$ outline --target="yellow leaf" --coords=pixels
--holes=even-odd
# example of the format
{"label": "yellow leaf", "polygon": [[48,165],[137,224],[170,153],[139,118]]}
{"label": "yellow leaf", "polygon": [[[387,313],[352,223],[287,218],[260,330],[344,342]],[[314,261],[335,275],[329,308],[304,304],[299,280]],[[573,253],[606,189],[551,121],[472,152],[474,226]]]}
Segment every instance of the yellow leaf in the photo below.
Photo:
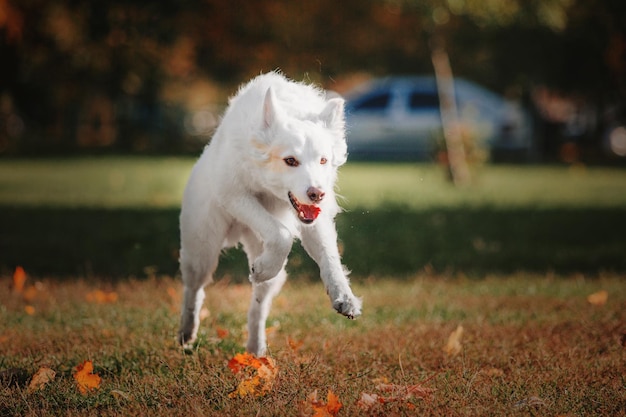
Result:
{"label": "yellow leaf", "polygon": [[82,394],[86,394],[90,390],[96,389],[100,386],[101,382],[101,378],[98,374],[93,374],[93,363],[88,360],[78,365],[75,369],[74,375],[73,375],[76,382],[79,390]]}
{"label": "yellow leaf", "polygon": [[446,344],[443,349],[445,353],[449,356],[455,356],[459,354],[462,350],[461,341],[464,329],[460,324],[456,329],[456,330],[451,333]]}
{"label": "yellow leaf", "polygon": [[229,361],[228,366],[234,374],[239,375],[242,379],[235,390],[229,394],[229,398],[252,396],[264,396],[271,390],[278,371],[277,367],[272,359],[268,357],[264,357],[258,358],[250,353],[241,353],[236,355]]}
{"label": "yellow leaf", "polygon": [[608,299],[608,293],[606,290],[602,290],[595,293],[591,294],[587,297],[587,301],[591,304],[596,306],[600,306],[605,305]]}
{"label": "yellow leaf", "polygon": [[22,293],[27,277],[23,267],[19,266],[17,266],[14,272],[13,277],[13,290],[18,293]]}
{"label": "yellow leaf", "polygon": [[48,367],[44,366],[39,369],[34,375],[31,380],[27,389],[28,394],[44,388],[46,384],[54,380],[56,373],[55,371]]}

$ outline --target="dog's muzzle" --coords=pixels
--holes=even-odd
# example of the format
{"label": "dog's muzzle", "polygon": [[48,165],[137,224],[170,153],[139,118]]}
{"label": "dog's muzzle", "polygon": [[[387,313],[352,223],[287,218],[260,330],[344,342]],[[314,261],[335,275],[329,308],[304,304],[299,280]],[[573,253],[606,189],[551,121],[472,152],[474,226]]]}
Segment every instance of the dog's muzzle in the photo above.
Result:
{"label": "dog's muzzle", "polygon": [[321,209],[316,205],[309,205],[303,204],[297,200],[297,199],[290,191],[288,194],[289,200],[297,213],[298,219],[302,222],[306,224],[310,224],[315,221],[321,211]]}

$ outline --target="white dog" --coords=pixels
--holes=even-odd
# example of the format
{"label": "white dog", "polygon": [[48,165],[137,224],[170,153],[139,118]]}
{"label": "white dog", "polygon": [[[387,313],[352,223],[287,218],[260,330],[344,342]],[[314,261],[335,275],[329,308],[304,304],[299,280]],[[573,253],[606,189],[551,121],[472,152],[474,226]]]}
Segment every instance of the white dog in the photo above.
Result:
{"label": "white dog", "polygon": [[340,97],[327,100],[323,92],[311,86],[291,81],[276,72],[257,77],[242,87],[232,99],[213,138],[194,167],[184,193],[180,222],[181,232],[180,262],[184,287],[184,302],[178,339],[182,345],[195,341],[199,324],[199,314],[204,298],[204,287],[211,282],[221,250],[241,243],[248,257],[253,293],[248,315],[248,351],[262,357],[266,352],[265,324],[273,298],[286,280],[285,266],[294,238],[299,238],[307,252],[319,265],[322,280],[335,310],[351,319],[361,314],[361,301],[353,295],[338,252],[334,217],[339,211],[334,192],[337,169],[347,158],[345,135],[343,101]]}

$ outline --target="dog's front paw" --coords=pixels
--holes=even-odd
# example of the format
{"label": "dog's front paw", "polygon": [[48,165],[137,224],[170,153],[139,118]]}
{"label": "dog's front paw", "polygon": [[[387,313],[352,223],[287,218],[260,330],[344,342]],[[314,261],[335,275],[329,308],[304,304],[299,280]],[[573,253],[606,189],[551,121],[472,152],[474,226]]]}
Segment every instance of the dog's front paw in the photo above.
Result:
{"label": "dog's front paw", "polygon": [[285,265],[291,248],[292,241],[290,237],[285,237],[274,242],[266,243],[263,253],[259,257],[255,259],[251,266],[250,277],[250,281],[254,283],[260,283],[271,279],[278,275]]}
{"label": "dog's front paw", "polygon": [[273,278],[278,275],[281,270],[284,266],[286,260],[279,261],[281,260],[266,259],[269,258],[263,255],[255,260],[251,268],[250,275],[250,281],[254,283],[261,283]]}
{"label": "dog's front paw", "polygon": [[361,314],[362,301],[358,298],[351,294],[344,294],[333,301],[333,308],[339,313],[350,319],[354,319]]}

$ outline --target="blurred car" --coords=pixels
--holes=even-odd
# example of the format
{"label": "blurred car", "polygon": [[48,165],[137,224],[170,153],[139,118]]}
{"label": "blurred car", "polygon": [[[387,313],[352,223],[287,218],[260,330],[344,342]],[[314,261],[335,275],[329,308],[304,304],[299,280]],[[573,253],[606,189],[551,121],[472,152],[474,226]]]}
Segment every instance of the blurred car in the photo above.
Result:
{"label": "blurred car", "polygon": [[[423,160],[432,159],[443,146],[442,126],[437,88],[434,76],[412,76],[408,77],[389,77],[372,80],[345,94],[348,151],[351,159],[384,159]],[[472,82],[457,78],[454,82],[458,114],[465,137],[471,139],[473,147],[484,147],[493,154],[518,154],[524,156],[532,151],[531,119],[529,114],[518,105]]]}

